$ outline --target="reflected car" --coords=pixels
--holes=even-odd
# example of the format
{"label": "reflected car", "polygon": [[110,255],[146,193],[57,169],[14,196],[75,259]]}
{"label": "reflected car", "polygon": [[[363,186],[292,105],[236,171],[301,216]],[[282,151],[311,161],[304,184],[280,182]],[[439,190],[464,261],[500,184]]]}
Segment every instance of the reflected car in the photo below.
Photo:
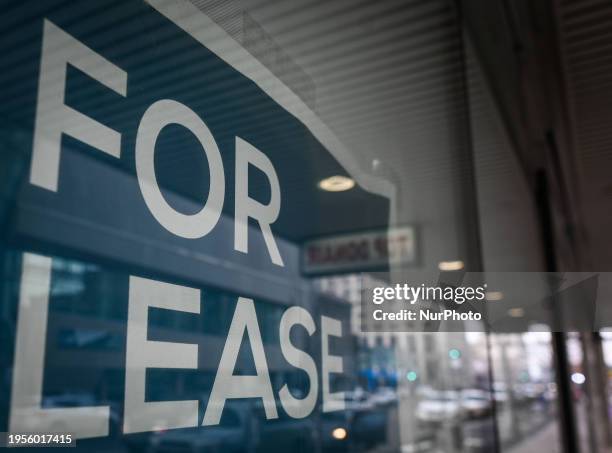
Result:
{"label": "reflected car", "polygon": [[229,453],[235,453],[246,451],[248,447],[249,435],[244,414],[234,408],[226,407],[223,412],[221,423],[215,426],[181,429],[164,431],[162,430],[154,432],[149,438],[148,452],[153,453],[203,452],[223,451]]}
{"label": "reflected car", "polygon": [[348,451],[352,441],[353,431],[351,425],[350,413],[347,411],[332,412],[321,414],[321,445],[324,452],[335,452]]}
{"label": "reflected car", "polygon": [[147,453],[211,452],[235,453],[244,452],[260,452],[313,451],[316,433],[313,422],[307,419],[294,419],[286,417],[266,420],[261,404],[253,404],[249,402],[234,401],[226,403],[222,413],[219,425],[183,429],[155,431],[149,438]]}
{"label": "reflected car", "polygon": [[362,446],[366,448],[372,448],[386,441],[386,437],[388,417],[388,404],[375,404],[370,395],[362,391],[358,390],[351,392],[345,392],[345,409],[341,411],[330,412],[321,414],[321,444],[324,451],[334,452],[351,450],[358,446]]}
{"label": "reflected car", "polygon": [[490,394],[484,390],[474,389],[466,389],[461,392],[461,407],[463,414],[469,418],[479,418],[489,416],[492,410],[492,404]]}
{"label": "reflected car", "polygon": [[516,384],[513,389],[514,391],[514,396],[517,401],[523,403],[529,403],[539,399],[543,397],[546,390],[546,385],[537,383],[522,383],[520,384]]}
{"label": "reflected car", "polygon": [[418,404],[416,410],[416,415],[419,420],[423,422],[437,423],[456,420],[460,419],[462,415],[462,410],[459,398],[458,392],[446,391],[434,391],[428,393]]}
{"label": "reflected car", "polygon": [[256,405],[259,416],[253,428],[253,436],[257,439],[249,439],[254,443],[255,451],[259,453],[278,452],[284,453],[289,451],[295,453],[313,451],[318,440],[318,434],[313,418],[309,418],[297,419],[286,416],[279,416],[284,413],[280,406],[278,408],[279,418],[269,420],[265,418],[264,412],[261,403]]}
{"label": "reflected car", "polygon": [[502,405],[506,403],[509,399],[509,394],[507,390],[506,385],[502,383],[495,383],[493,386],[493,398],[497,404]]}
{"label": "reflected car", "polygon": [[397,393],[395,389],[388,387],[381,387],[371,395],[370,399],[374,404],[379,405],[386,405],[396,403],[398,399]]}
{"label": "reflected car", "polygon": [[[344,401],[346,409],[352,409],[359,410],[368,407],[372,407],[374,403],[372,399],[371,394],[367,392],[360,388],[356,388],[355,390],[351,391],[345,391],[340,399]],[[332,399],[336,398],[336,396],[332,394]]]}

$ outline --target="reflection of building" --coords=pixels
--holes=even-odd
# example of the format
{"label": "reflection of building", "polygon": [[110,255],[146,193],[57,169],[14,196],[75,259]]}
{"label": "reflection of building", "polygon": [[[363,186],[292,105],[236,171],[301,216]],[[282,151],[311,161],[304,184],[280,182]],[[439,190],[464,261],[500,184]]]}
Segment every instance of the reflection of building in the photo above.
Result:
{"label": "reflection of building", "polygon": [[[274,230],[285,264],[282,268],[272,264],[259,230],[251,236],[248,255],[234,250],[232,207],[222,214],[214,229],[204,238],[188,241],[171,234],[159,225],[147,210],[131,164],[134,150],[132,143],[126,144],[119,160],[110,163],[69,140],[62,149],[59,196],[49,203],[40,200],[40,193],[27,184],[20,185],[15,193],[4,237],[12,244],[52,256],[54,262],[50,311],[48,352],[57,377],[46,380],[46,391],[52,392],[71,387],[82,388],[111,380],[99,377],[100,370],[109,371],[121,378],[127,307],[128,274],[157,279],[203,289],[203,311],[200,317],[150,310],[151,328],[161,336],[190,343],[206,343],[208,354],[199,359],[202,371],[211,371],[219,358],[212,353],[219,350],[223,343],[220,333],[225,333],[237,295],[254,298],[261,314],[263,340],[270,346],[269,366],[272,373],[283,373],[291,369],[282,359],[274,337],[281,313],[291,304],[307,307],[317,320],[322,313],[333,312],[343,320],[345,304],[322,300],[299,271],[299,242],[321,233],[318,228],[339,228],[335,221],[356,224],[355,220],[332,214],[337,210],[337,203],[328,203],[315,186],[320,172],[335,174],[344,171],[328,150],[315,143],[294,117],[268,104],[269,98],[263,95],[230,68],[223,67],[223,82],[233,81],[216,92],[227,103],[243,89],[262,99],[261,110],[249,102],[251,117],[231,111],[237,118],[234,130],[228,131],[227,111],[207,112],[206,121],[222,125],[214,132],[220,136],[253,136],[252,127],[265,141],[278,132],[278,143],[265,148],[279,173],[295,184],[283,186],[283,198],[287,200]],[[190,153],[201,155],[201,146],[183,142],[177,129],[165,132],[175,137],[162,147],[173,156],[157,169],[163,196],[170,205],[197,212],[203,202],[198,185],[203,177],[196,171],[195,182],[189,175]],[[311,106],[314,101],[314,90],[308,78],[257,25],[237,9],[241,28],[239,41]],[[309,138],[299,158],[283,159],[287,146],[276,122],[266,130],[257,123],[267,108],[290,122],[291,140]],[[163,82],[147,90],[167,89],[194,109],[202,106],[204,95],[190,86]],[[154,58],[155,62],[172,65],[172,58],[189,59],[203,50],[179,32],[186,43],[180,54],[172,53],[165,59]],[[133,109],[121,108],[116,130],[130,130],[143,105]],[[20,269],[18,257],[5,277],[7,294],[15,294]],[[87,113],[88,94],[70,86],[69,92],[75,99],[71,107]],[[388,217],[386,200],[376,199],[381,210],[367,212],[376,222],[385,223]],[[361,206],[374,198],[357,187],[351,194]],[[11,169],[17,169],[28,153],[14,151]],[[232,140],[222,156],[229,161],[233,155]],[[231,174],[234,162],[226,162],[224,172]],[[177,377],[177,382],[191,379],[186,372]],[[350,355],[347,349],[345,368],[351,370]],[[204,71],[195,71],[187,77],[198,78]],[[302,210],[305,206],[312,215],[304,216]],[[14,313],[7,313],[6,319],[14,319]],[[203,64],[203,58],[192,58]],[[20,257],[19,252],[7,256]],[[23,173],[16,171],[13,179]],[[319,215],[327,221],[318,222]],[[185,383],[176,386],[190,387]]]}
{"label": "reflection of building", "polygon": [[521,334],[503,334],[491,335],[493,368],[500,371],[500,374],[509,386],[521,382],[552,382],[554,378],[551,369],[550,332],[528,332]]}
{"label": "reflection of building", "polygon": [[254,19],[245,9],[242,0],[236,0],[217,2],[209,2],[202,0],[191,0],[194,4],[209,16],[256,58],[269,69],[308,105],[313,111],[316,101],[316,93],[314,83],[306,73],[272,38]]}
{"label": "reflection of building", "polygon": [[[44,396],[81,393],[100,401],[122,401],[126,363],[125,348],[128,325],[127,321],[129,277],[127,273],[101,265],[88,264],[72,259],[53,257],[49,293],[46,287],[41,287],[40,298],[48,299],[48,311],[44,374]],[[149,339],[199,345],[198,369],[175,370],[162,370],[150,369],[147,378],[147,394],[154,399],[170,399],[178,397],[199,398],[211,388],[239,296],[254,298],[259,329],[266,354],[266,363],[274,389],[280,389],[285,383],[305,394],[309,382],[302,373],[286,361],[280,349],[279,324],[284,311],[291,305],[301,305],[308,309],[318,325],[320,315],[330,316],[349,326],[347,303],[313,292],[305,285],[296,294],[297,300],[275,301],[263,299],[260,295],[246,293],[237,280],[231,290],[232,282],[225,282],[225,288],[213,287],[200,280],[196,285],[201,290],[201,309],[198,314],[155,308],[149,308],[147,330]],[[354,345],[350,336],[344,336],[335,342],[334,353],[343,357],[344,374],[332,377],[332,387],[349,388],[355,375]],[[18,294],[21,271],[21,251],[12,251],[6,254],[13,259],[5,261],[2,290],[6,294]],[[298,329],[291,339],[295,346],[309,353],[320,367],[321,340]],[[253,374],[255,364],[248,343],[251,338],[243,338],[235,368],[237,374]],[[35,261],[28,264],[30,272],[36,274],[39,270]],[[12,352],[14,346],[11,337],[2,345]],[[3,299],[3,307],[15,308]],[[12,354],[6,354],[5,358],[10,359]]]}
{"label": "reflection of building", "polygon": [[401,381],[411,371],[416,372],[422,384],[440,388],[461,387],[469,386],[476,379],[477,371],[469,368],[471,352],[463,332],[441,332],[431,333],[409,332],[361,332],[361,310],[362,278],[372,278],[364,275],[351,274],[317,279],[317,286],[324,292],[349,302],[351,306],[351,333],[359,339],[359,343],[367,353],[362,353],[361,366],[369,367],[377,370],[386,369],[387,373],[393,370]]}

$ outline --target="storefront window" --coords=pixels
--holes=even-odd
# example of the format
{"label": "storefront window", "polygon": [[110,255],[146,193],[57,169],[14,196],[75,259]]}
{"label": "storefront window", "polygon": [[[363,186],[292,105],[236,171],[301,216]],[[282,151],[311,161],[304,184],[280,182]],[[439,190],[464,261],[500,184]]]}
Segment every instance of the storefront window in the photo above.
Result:
{"label": "storefront window", "polygon": [[[22,2],[8,0],[2,5],[0,51],[0,402],[1,443],[74,444],[82,451],[175,452],[448,452],[533,451],[537,442],[561,446],[559,396],[554,327],[534,328],[522,305],[504,308],[504,316],[521,325],[501,328],[489,318],[461,319],[449,324],[420,319],[396,329],[380,328],[370,314],[373,287],[387,300],[386,290],[408,280],[423,291],[467,288],[487,303],[507,303],[508,293],[485,285],[501,273],[548,273],[537,207],[506,109],[487,75],[486,62],[464,16],[471,2],[432,1],[332,2],[115,0]],[[582,361],[574,362],[572,372],[576,401],[582,398]],[[451,298],[463,305],[468,290]],[[416,295],[411,304],[431,299]]]}

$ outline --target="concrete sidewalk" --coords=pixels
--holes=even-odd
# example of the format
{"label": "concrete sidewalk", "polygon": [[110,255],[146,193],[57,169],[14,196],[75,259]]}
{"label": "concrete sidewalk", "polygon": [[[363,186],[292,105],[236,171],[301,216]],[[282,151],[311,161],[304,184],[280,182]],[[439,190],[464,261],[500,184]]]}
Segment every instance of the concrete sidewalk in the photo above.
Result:
{"label": "concrete sidewalk", "polygon": [[507,450],[508,453],[561,453],[561,449],[559,443],[558,427],[556,422],[553,421],[547,426],[531,436]]}

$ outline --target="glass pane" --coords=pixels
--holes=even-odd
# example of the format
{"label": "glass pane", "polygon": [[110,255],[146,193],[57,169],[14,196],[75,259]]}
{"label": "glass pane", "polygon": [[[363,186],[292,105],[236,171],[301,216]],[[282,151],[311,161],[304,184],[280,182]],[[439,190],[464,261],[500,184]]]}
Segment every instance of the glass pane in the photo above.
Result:
{"label": "glass pane", "polygon": [[[451,291],[449,303],[464,304],[467,288],[488,303],[508,296],[485,286],[495,272],[546,272],[537,208],[513,132],[518,126],[506,115],[464,18],[471,2],[396,0],[382,2],[122,0],[20,2],[4,0],[0,24],[0,442],[36,446],[73,443],[82,451],[179,452],[433,452],[552,451],[561,445],[559,399],[550,331],[522,329],[491,333],[489,319],[460,319],[447,325],[427,319],[377,327],[368,310],[400,300],[400,285]],[[577,411],[587,421],[581,379],[585,364],[571,361]],[[507,316],[524,319],[523,307],[515,307]],[[433,299],[413,294],[410,305]],[[468,271],[483,279],[471,286]],[[373,287],[385,301],[371,298]]]}

